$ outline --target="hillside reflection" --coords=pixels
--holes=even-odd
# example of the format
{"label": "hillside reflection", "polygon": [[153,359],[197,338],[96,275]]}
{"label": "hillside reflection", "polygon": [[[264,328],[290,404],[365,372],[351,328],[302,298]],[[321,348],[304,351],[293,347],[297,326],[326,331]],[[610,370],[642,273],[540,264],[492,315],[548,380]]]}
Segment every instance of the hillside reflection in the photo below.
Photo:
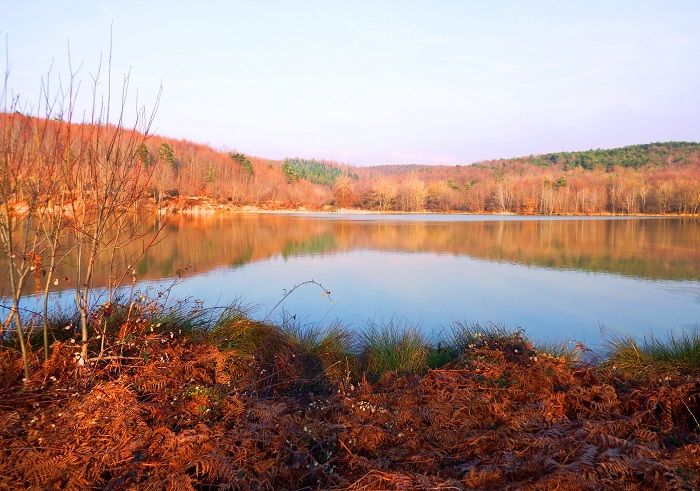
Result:
{"label": "hillside reflection", "polygon": [[[444,220],[396,219],[353,218],[263,214],[238,214],[191,217],[179,215],[166,225],[159,242],[147,252],[135,267],[138,281],[175,277],[179,269],[193,275],[219,268],[233,268],[275,257],[284,257],[340,254],[355,250],[370,250],[388,252],[445,254],[538,267],[610,273],[647,279],[700,280],[700,221],[696,218],[610,219],[525,219],[482,220],[477,217],[444,216]],[[96,284],[107,284],[108,273],[104,265],[97,271]],[[60,277],[68,276],[69,271],[59,271]],[[142,246],[140,242],[131,246],[135,250]]]}
{"label": "hillside reflection", "polygon": [[484,260],[515,263],[529,266],[611,273],[650,279],[700,279],[700,225],[697,219],[677,219],[516,220],[420,221],[419,217],[412,221],[321,219],[311,217],[282,215],[237,215],[233,216],[181,217],[170,223],[163,238],[138,265],[137,272],[144,280],[173,276],[177,270],[189,267],[191,272],[199,273],[222,267],[233,267],[278,256],[284,257],[342,253],[354,250],[374,250],[388,252],[432,253],[462,255]]}

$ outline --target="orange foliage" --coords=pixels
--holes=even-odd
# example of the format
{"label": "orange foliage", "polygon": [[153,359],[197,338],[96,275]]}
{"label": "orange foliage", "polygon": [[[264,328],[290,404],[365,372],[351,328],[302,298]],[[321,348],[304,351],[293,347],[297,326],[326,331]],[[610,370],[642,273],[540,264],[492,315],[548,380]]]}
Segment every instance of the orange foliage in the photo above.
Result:
{"label": "orange foliage", "polygon": [[[614,167],[587,169],[579,167],[566,167],[560,159],[548,160],[546,166],[536,165],[527,159],[497,160],[462,166],[438,166],[415,165],[355,167],[335,162],[324,163],[347,171],[357,178],[340,177],[332,188],[302,180],[289,184],[281,169],[282,162],[251,156],[252,174],[226,152],[189,141],[150,136],[137,156],[154,171],[152,195],[159,202],[175,196],[205,196],[232,205],[255,205],[274,201],[286,208],[302,207],[316,210],[328,205],[374,209],[385,211],[455,211],[475,213],[494,212],[549,214],[653,213],[696,214],[700,211],[700,150],[681,149],[671,144],[667,149],[661,144],[651,146],[649,152],[655,152],[655,164],[633,168]],[[0,124],[12,125],[20,132],[34,131],[33,126],[49,133],[70,132],[77,147],[96,129],[91,126],[0,114]],[[158,150],[163,144],[172,148],[172,160],[168,161]],[[53,138],[45,138],[48,146]],[[110,126],[105,131],[115,131]]]}
{"label": "orange foliage", "polygon": [[90,368],[75,366],[71,348],[58,346],[51,358],[27,384],[7,377],[7,371],[21,371],[11,352],[0,352],[4,375],[0,380],[0,489],[265,489],[269,490],[316,489],[342,490],[505,489],[696,489],[700,482],[700,440],[697,435],[700,406],[700,378],[683,378],[641,384],[621,375],[585,366],[571,366],[562,360],[535,353],[528,342],[518,338],[476,345],[451,365],[419,375],[398,376],[390,372],[376,382],[342,383],[327,390],[311,383],[301,357],[286,357],[283,364],[221,351],[205,343],[189,343],[164,333],[137,337],[122,358],[108,359]]}

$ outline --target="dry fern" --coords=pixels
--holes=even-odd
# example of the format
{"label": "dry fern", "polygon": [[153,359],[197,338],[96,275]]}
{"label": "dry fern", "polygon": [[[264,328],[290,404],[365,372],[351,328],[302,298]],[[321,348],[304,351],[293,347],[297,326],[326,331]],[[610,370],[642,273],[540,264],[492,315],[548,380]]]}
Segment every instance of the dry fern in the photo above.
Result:
{"label": "dry fern", "polygon": [[[700,393],[698,380],[689,378],[643,385],[591,368],[573,369],[560,361],[544,357],[537,362],[513,352],[499,353],[498,346],[482,346],[470,358],[421,376],[389,374],[373,384],[364,379],[346,383],[339,392],[319,397],[297,389],[305,371],[291,359],[256,360],[221,351],[210,345],[152,336],[123,349],[125,358],[106,359],[77,372],[68,349],[60,349],[30,383],[21,385],[3,371],[0,381],[9,384],[0,389],[0,489],[200,490],[373,489],[508,489],[549,490],[697,489],[700,484],[700,440],[696,432]],[[2,369],[22,369],[11,355],[0,350]],[[284,369],[275,365],[280,360],[293,365]],[[148,349],[148,357],[138,356],[140,349]]]}

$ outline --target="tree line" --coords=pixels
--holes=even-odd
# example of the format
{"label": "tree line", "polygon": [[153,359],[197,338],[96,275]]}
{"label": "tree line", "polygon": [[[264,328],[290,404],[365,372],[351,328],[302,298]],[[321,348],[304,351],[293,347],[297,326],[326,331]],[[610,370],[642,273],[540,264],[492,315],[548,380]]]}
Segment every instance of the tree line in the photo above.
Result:
{"label": "tree line", "polygon": [[380,211],[551,214],[697,214],[700,210],[700,144],[691,142],[672,142],[637,145],[614,149],[556,153],[512,159],[495,160],[460,166],[438,166],[416,165],[359,167],[334,162],[290,158],[279,161],[250,156],[237,152],[224,152],[191,142],[153,138],[147,142],[148,164],[154,171],[153,195],[159,200],[183,196],[204,196],[235,205],[258,205],[274,202],[279,207],[334,208],[353,208]]}

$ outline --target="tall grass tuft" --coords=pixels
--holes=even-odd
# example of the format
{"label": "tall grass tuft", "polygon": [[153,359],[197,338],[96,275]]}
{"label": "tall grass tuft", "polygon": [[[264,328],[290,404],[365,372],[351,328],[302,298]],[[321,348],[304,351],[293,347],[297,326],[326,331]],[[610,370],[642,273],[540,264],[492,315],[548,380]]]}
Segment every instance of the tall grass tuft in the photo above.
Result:
{"label": "tall grass tuft", "polygon": [[234,350],[240,354],[249,356],[274,357],[278,352],[287,350],[289,343],[281,328],[271,324],[251,319],[250,315],[254,308],[234,301],[234,303],[223,309],[216,320],[208,327],[206,335],[208,340],[212,342],[220,349],[226,351]]}
{"label": "tall grass tuft", "polygon": [[353,333],[338,322],[334,322],[327,326],[317,325],[303,325],[296,323],[284,323],[282,329],[285,334],[305,353],[317,357],[327,363],[332,363],[354,356],[354,342]]}
{"label": "tall grass tuft", "polygon": [[402,374],[417,373],[426,368],[429,346],[418,328],[407,324],[402,320],[393,319],[387,324],[377,324],[373,322],[369,322],[359,336],[359,357],[363,368],[370,378],[377,377],[388,371],[394,371]]}
{"label": "tall grass tuft", "polygon": [[476,323],[470,324],[458,321],[454,321],[451,326],[450,344],[462,360],[468,359],[475,355],[482,356],[494,356],[501,357],[507,361],[527,364],[536,359],[537,352],[534,350],[532,342],[525,336],[522,328],[510,328],[506,326],[490,323],[483,325]]}
{"label": "tall grass tuft", "polygon": [[[50,345],[57,341],[62,342],[68,342],[73,338],[79,327],[80,317],[79,313],[76,308],[57,308],[50,312],[48,318],[46,319],[47,331]],[[29,333],[29,344],[32,346],[41,346],[42,342],[43,334],[39,327],[39,323],[37,322],[30,326]],[[9,341],[9,346],[16,347],[12,342],[16,342],[15,336],[7,336],[7,341]],[[20,347],[16,346],[17,350]]]}
{"label": "tall grass tuft", "polygon": [[149,320],[146,327],[152,332],[163,333],[171,332],[175,335],[189,337],[197,339],[205,335],[216,317],[215,310],[211,308],[205,308],[201,301],[186,299],[169,306],[160,305],[156,299],[143,307],[142,315]]}
{"label": "tall grass tuft", "polygon": [[307,325],[288,319],[282,325],[282,330],[296,348],[302,361],[307,377],[313,379],[321,378],[337,386],[349,384],[352,373],[356,369],[355,340],[353,333],[337,321],[327,326],[315,324]]}
{"label": "tall grass tuft", "polygon": [[581,351],[576,346],[569,342],[559,342],[551,343],[537,342],[534,347],[534,349],[538,354],[552,357],[553,358],[562,359],[566,362],[572,365],[581,361]]}
{"label": "tall grass tuft", "polygon": [[428,368],[435,369],[443,367],[456,359],[459,355],[458,351],[451,345],[442,340],[438,340],[430,345],[427,355],[427,359],[426,363]]}
{"label": "tall grass tuft", "polygon": [[450,326],[450,332],[447,336],[447,343],[457,351],[458,355],[466,352],[476,347],[482,346],[485,342],[508,339],[519,333],[519,332],[502,325],[491,323],[484,325],[477,323],[469,323],[462,321],[453,321]]}
{"label": "tall grass tuft", "polygon": [[694,331],[684,331],[681,335],[670,334],[665,340],[654,336],[646,337],[640,343],[630,337],[614,339],[608,343],[608,354],[605,366],[625,371],[637,376],[683,375],[700,372],[700,332]]}

